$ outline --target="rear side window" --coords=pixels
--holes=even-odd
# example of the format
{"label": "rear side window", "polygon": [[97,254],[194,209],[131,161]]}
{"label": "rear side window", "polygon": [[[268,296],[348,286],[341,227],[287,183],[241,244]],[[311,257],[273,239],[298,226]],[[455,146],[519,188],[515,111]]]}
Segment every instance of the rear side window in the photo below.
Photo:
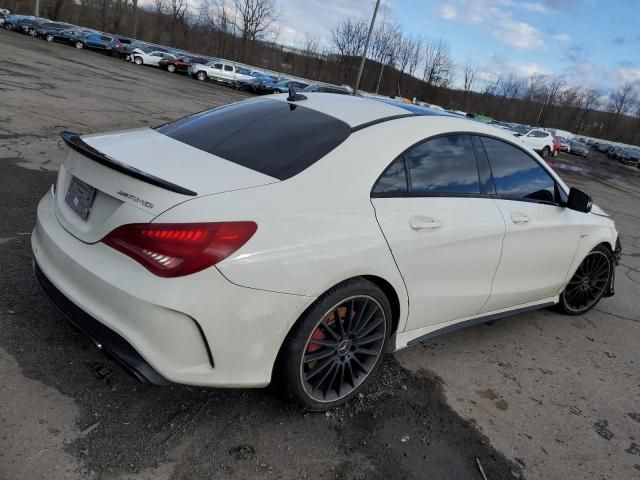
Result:
{"label": "rear side window", "polygon": [[516,147],[497,139],[482,137],[482,141],[490,163],[494,179],[497,195],[502,197],[519,200],[533,200],[553,203],[555,199],[555,182],[543,167],[528,154]]}
{"label": "rear side window", "polygon": [[391,164],[379,179],[373,190],[373,194],[389,195],[394,194],[403,194],[408,192],[408,182],[405,165],[403,156]]}
{"label": "rear side window", "polygon": [[409,150],[405,155],[410,178],[410,188],[412,193],[425,194],[480,194],[480,186],[475,156],[470,135],[448,135],[427,141]]}
{"label": "rear side window", "polygon": [[333,117],[302,106],[271,99],[262,99],[242,102],[199,113],[159,127],[157,131],[174,139],[227,160],[270,176],[284,180],[301,172],[322,158],[348,138],[351,132],[349,125]]}
{"label": "rear side window", "polygon": [[446,195],[477,195],[481,193],[477,164],[471,137],[464,134],[455,134],[432,139],[411,148],[387,168],[374,187],[372,194],[383,196],[392,196],[409,192],[413,196]]}

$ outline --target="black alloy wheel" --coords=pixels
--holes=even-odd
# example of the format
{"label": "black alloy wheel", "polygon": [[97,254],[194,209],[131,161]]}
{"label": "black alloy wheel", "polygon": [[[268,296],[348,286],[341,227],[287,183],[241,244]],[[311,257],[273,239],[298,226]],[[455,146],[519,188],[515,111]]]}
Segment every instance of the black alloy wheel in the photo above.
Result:
{"label": "black alloy wheel", "polygon": [[566,313],[576,315],[583,314],[595,306],[604,295],[608,287],[612,277],[614,267],[612,254],[606,247],[598,246],[588,254],[582,262],[562,293],[560,297],[559,307]]}
{"label": "black alloy wheel", "polygon": [[387,297],[376,285],[364,279],[352,279],[330,290],[318,299],[305,313],[294,327],[285,341],[278,360],[279,378],[288,394],[306,409],[314,411],[325,410],[346,402],[360,391],[379,366],[388,339],[391,322],[391,310]]}
{"label": "black alloy wheel", "polygon": [[382,348],[386,334],[386,319],[381,305],[373,297],[360,296],[348,298],[333,307],[320,321],[308,340],[302,360],[300,371],[305,390],[310,397],[319,402],[332,402],[347,396],[365,380],[375,365],[382,352]]}

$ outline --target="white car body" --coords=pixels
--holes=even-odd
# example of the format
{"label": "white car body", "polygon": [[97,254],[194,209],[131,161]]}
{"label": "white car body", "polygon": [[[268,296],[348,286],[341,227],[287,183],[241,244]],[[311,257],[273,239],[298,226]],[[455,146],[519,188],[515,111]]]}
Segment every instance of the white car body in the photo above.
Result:
{"label": "white car body", "polygon": [[243,67],[221,61],[213,61],[206,64],[196,64],[192,66],[191,71],[194,76],[197,76],[199,72],[205,72],[208,79],[214,81],[236,85],[246,85],[256,83],[260,80],[251,75],[251,71]]}
{"label": "white car body", "polygon": [[[592,213],[582,213],[557,205],[479,196],[371,197],[372,187],[391,162],[412,145],[434,136],[457,132],[492,137],[517,147],[518,143],[510,133],[476,122],[447,115],[409,116],[401,107],[349,96],[308,93],[308,99],[294,104],[336,118],[353,128],[348,138],[312,165],[284,181],[194,147],[149,128],[80,137],[99,161],[70,147],[53,188],[40,201],[32,242],[37,271],[68,301],[126,340],[162,379],[185,384],[221,387],[262,387],[270,383],[275,359],[291,327],[320,295],[349,278],[364,276],[385,285],[396,296],[398,311],[390,347],[393,351],[455,326],[554,304],[584,257],[599,243],[614,249],[617,237],[613,221],[594,205]],[[259,228],[247,243],[216,265],[186,276],[167,278],[158,277],[128,256],[100,241],[123,224],[254,221]],[[73,176],[97,189],[87,220],[76,214],[65,199]],[[569,187],[542,161],[539,165],[565,194]],[[249,102],[287,102],[285,94]],[[148,182],[158,179],[170,181],[175,191]],[[532,148],[519,146],[523,150],[535,158]]]}
{"label": "white car body", "polygon": [[546,147],[550,154],[553,150],[553,135],[549,132],[545,130],[541,129],[533,129],[519,137],[522,141],[524,143],[532,148],[538,152],[544,152]]}
{"label": "white car body", "polygon": [[160,61],[164,58],[176,59],[176,56],[166,52],[158,51],[152,51],[147,53],[140,49],[137,48],[132,51],[131,58],[136,63],[140,62],[135,60],[138,58],[143,62],[141,64],[158,67]]}

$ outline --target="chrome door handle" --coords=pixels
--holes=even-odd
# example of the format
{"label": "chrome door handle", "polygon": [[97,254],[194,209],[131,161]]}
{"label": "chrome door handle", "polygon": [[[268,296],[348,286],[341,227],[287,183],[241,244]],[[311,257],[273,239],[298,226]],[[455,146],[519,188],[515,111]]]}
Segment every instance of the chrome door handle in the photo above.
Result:
{"label": "chrome door handle", "polygon": [[514,212],[511,214],[511,218],[514,224],[525,224],[530,222],[531,218],[525,214],[518,212]]}
{"label": "chrome door handle", "polygon": [[422,216],[411,216],[409,222],[412,229],[415,230],[437,229],[442,226],[441,222],[436,219],[431,218]]}

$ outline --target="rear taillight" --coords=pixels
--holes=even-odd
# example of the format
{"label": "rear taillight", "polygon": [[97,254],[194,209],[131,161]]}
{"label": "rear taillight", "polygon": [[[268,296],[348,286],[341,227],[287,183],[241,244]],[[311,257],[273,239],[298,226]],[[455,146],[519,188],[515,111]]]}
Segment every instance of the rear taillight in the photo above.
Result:
{"label": "rear taillight", "polygon": [[203,270],[223,260],[240,248],[253,236],[257,229],[257,224],[249,221],[231,222],[180,224],[131,224],[118,227],[105,237],[102,242],[134,259],[154,274],[163,277],[175,277],[187,275]]}

